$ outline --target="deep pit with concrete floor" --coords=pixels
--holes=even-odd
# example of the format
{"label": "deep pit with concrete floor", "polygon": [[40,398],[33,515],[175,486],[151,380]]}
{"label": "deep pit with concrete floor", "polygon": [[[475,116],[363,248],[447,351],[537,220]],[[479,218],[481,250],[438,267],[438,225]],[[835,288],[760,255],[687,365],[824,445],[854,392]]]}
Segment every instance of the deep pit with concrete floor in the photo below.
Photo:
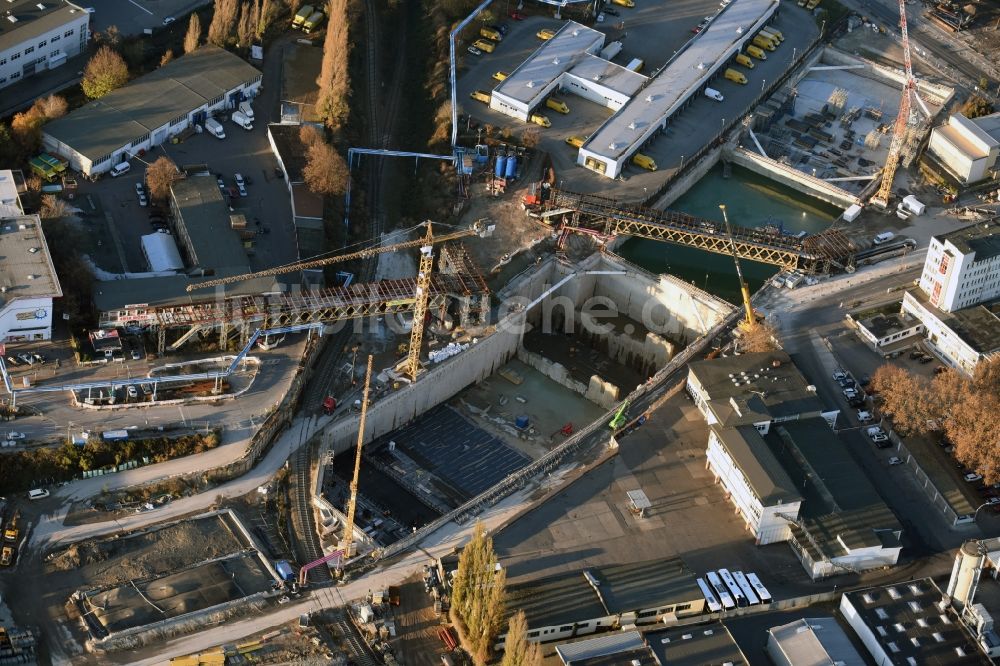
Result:
{"label": "deep pit with concrete floor", "polygon": [[[732,311],[733,305],[669,275],[653,275],[613,255],[595,254],[575,264],[553,257],[514,279],[498,294],[501,315],[491,331],[459,354],[428,369],[417,382],[382,395],[368,406],[364,466],[374,470],[360,479],[360,496],[372,507],[357,527],[381,545],[395,540],[404,530],[386,529],[385,517],[412,529],[454,509],[551,451],[576,431],[601,418],[691,342],[708,332]],[[317,499],[317,510],[343,520],[345,482],[352,469],[347,463],[357,438],[358,414],[349,414],[326,427],[322,442],[337,463],[322,467],[318,486],[328,495]],[[340,477],[332,484],[324,480],[328,476]]]}

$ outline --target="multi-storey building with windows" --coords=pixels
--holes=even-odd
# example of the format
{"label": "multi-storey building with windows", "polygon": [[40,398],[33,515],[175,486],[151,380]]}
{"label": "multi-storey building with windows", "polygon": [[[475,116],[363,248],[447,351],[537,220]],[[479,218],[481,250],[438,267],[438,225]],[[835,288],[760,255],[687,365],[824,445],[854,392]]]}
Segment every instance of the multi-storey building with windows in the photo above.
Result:
{"label": "multi-storey building with windows", "polygon": [[3,15],[0,21],[0,88],[12,85],[34,74],[52,69],[64,63],[67,59],[84,52],[89,38],[89,13],[83,8],[64,0],[8,0],[3,7]]}

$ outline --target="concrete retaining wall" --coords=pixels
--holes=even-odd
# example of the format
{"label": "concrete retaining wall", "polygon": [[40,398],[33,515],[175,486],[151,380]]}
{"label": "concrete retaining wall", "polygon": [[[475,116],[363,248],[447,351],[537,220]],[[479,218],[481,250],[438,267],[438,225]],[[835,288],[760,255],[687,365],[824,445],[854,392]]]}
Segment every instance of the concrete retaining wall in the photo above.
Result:
{"label": "concrete retaining wall", "polygon": [[739,147],[725,150],[724,158],[738,165],[825,202],[845,209],[852,205],[861,203],[857,196],[831,183],[804,173],[790,166]]}
{"label": "concrete retaining wall", "polygon": [[[884,66],[869,60],[852,55],[828,45],[823,51],[821,59],[823,64],[834,65],[865,65],[866,69],[853,70],[853,74],[857,76],[864,76],[901,90],[904,79],[904,70]],[[925,101],[938,105],[946,105],[954,94],[954,88],[929,82],[918,78],[917,83],[918,92]]]}
{"label": "concrete retaining wall", "polygon": [[568,369],[560,363],[550,360],[537,353],[529,351],[521,346],[517,351],[517,359],[537,370],[553,381],[583,396],[587,399],[608,410],[617,403],[620,388],[596,375],[591,376],[589,384],[585,384],[571,377]]}

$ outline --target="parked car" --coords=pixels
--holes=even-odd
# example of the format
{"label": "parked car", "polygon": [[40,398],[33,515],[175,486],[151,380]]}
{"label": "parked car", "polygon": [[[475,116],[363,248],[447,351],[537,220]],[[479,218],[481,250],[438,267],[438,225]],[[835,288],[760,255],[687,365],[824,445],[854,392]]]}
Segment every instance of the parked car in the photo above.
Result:
{"label": "parked car", "polygon": [[996,505],[1000,504],[1000,497],[992,496],[988,498],[987,499],[986,504],[991,505]]}
{"label": "parked car", "polygon": [[14,431],[8,432],[8,439],[15,440],[22,440],[26,438],[26,435],[23,433]]}
{"label": "parked car", "polygon": [[856,390],[852,388],[844,388],[842,394],[848,399],[858,397],[858,394]]}
{"label": "parked car", "polygon": [[138,349],[133,349],[131,353],[131,356],[132,360],[137,360],[135,361],[141,360],[141,353]]}
{"label": "parked car", "polygon": [[467,48],[468,52],[473,55],[480,56],[482,55],[482,51],[476,47],[471,45]]}
{"label": "parked car", "polygon": [[846,378],[847,378],[847,373],[840,369],[836,369],[833,374],[833,379],[838,382]]}
{"label": "parked car", "polygon": [[506,35],[509,30],[509,26],[505,23],[498,23],[491,26],[493,29],[498,31],[502,35]]}
{"label": "parked car", "polygon": [[536,33],[536,37],[544,41],[552,39],[555,35],[555,31],[548,29],[541,29]]}
{"label": "parked car", "polygon": [[17,353],[17,359],[24,363],[30,365],[34,365],[34,360],[32,356],[28,353]]}
{"label": "parked car", "polygon": [[874,438],[876,436],[881,435],[885,436],[885,433],[880,426],[873,426],[866,429],[866,433],[870,438]]}
{"label": "parked car", "polygon": [[127,393],[128,397],[134,399],[138,398],[138,391],[135,385],[129,385],[127,388]]}
{"label": "parked car", "polygon": [[926,364],[932,362],[933,362],[934,358],[926,355],[921,358],[918,362],[922,364]]}
{"label": "parked car", "polygon": [[19,366],[21,363],[13,356],[7,356],[6,359],[8,363],[9,364],[13,366]]}
{"label": "parked car", "polygon": [[249,195],[248,194],[243,177],[240,173],[236,173],[234,177],[236,184],[237,189],[241,197],[245,197]]}
{"label": "parked car", "polygon": [[983,477],[976,473],[972,472],[964,473],[963,479],[967,482],[971,483],[981,481]]}
{"label": "parked car", "polygon": [[866,423],[872,421],[873,417],[870,411],[864,410],[858,410],[857,414],[858,420],[862,423]]}
{"label": "parked car", "polygon": [[139,204],[142,207],[146,207],[148,204],[148,200],[142,183],[138,182],[135,185],[135,189]]}
{"label": "parked car", "polygon": [[879,448],[887,448],[891,446],[888,436],[884,434],[878,434],[871,438],[874,444]]}
{"label": "parked car", "polygon": [[140,387],[144,395],[152,395],[152,385],[148,383],[142,383]]}
{"label": "parked car", "polygon": [[888,464],[891,466],[899,465],[903,464],[903,462],[899,457],[893,456],[888,459]]}
{"label": "parked car", "polygon": [[221,175],[217,175],[217,182],[220,189],[220,190],[225,191],[226,187],[225,182],[222,176]]}
{"label": "parked car", "polygon": [[176,19],[172,16],[167,16],[167,17],[163,19],[162,23],[164,26],[168,26],[173,23]]}

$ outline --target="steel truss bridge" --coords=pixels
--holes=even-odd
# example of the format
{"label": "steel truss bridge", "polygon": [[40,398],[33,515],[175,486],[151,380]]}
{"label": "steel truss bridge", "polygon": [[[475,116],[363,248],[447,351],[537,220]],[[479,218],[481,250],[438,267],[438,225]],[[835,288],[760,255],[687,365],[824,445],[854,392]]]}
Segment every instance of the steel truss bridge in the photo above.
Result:
{"label": "steel truss bridge", "polygon": [[[408,278],[298,292],[262,295],[226,296],[209,293],[202,298],[192,297],[189,303],[167,306],[133,305],[100,313],[100,328],[135,327],[158,331],[160,336],[159,349],[163,352],[166,329],[189,329],[171,348],[175,349],[196,333],[219,329],[223,338],[238,332],[242,341],[247,341],[254,329],[272,329],[371,317],[413,311],[416,301],[417,278]],[[485,324],[490,308],[490,293],[485,281],[463,247],[456,245],[442,247],[439,270],[431,277],[430,308],[443,309],[451,298],[458,301],[461,321]]]}
{"label": "steel truss bridge", "polygon": [[778,266],[786,270],[797,270],[807,273],[826,273],[836,268],[853,273],[856,248],[842,231],[831,229],[815,235],[800,238],[766,230],[732,225],[732,243],[723,223],[673,211],[663,211],[639,205],[625,204],[611,198],[593,194],[583,194],[552,188],[539,216],[550,219],[562,217],[567,227],[587,233],[596,233],[606,237],[628,235],[693,247],[718,254],[732,255],[733,247],[740,258]]}

